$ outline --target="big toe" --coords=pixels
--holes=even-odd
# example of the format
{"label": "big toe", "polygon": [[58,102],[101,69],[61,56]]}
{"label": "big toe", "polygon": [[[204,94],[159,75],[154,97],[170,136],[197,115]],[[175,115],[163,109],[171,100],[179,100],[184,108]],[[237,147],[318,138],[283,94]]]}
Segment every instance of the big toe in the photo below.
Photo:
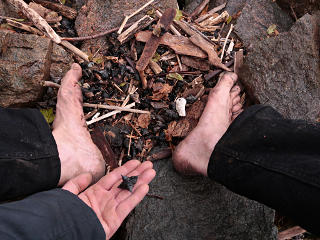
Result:
{"label": "big toe", "polygon": [[216,88],[224,91],[229,94],[231,90],[236,82],[238,78],[237,74],[230,72],[225,72],[220,78],[216,86]]}
{"label": "big toe", "polygon": [[80,79],[81,79],[82,75],[82,70],[80,65],[76,63],[74,63],[73,65],[72,63],[71,69],[70,69],[62,80],[62,84],[61,82],[62,87],[66,85],[73,85],[77,84]]}

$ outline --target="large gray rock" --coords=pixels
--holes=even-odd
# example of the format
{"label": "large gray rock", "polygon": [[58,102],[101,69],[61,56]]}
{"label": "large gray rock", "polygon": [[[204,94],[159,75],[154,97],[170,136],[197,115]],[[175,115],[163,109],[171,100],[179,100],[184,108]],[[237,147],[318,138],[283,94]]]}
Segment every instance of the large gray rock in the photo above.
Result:
{"label": "large gray rock", "polygon": [[320,25],[319,16],[312,16],[307,14],[296,22],[296,23],[288,33],[280,33],[279,36],[266,39],[262,41],[254,43],[254,48],[252,48],[245,60],[245,63],[241,78],[249,91],[249,94],[255,98],[257,102],[271,105],[279,111],[286,117],[297,119],[303,119],[314,120],[319,117],[320,95],[320,71],[319,48],[319,27]]}
{"label": "large gray rock", "polygon": [[4,16],[9,17],[19,18],[19,16],[16,12],[13,6],[10,4],[5,0],[0,0],[0,16]]}
{"label": "large gray rock", "polygon": [[312,13],[320,9],[320,1],[318,0],[294,0],[296,1],[288,0],[277,0],[277,2],[280,6],[280,7],[284,9],[288,12],[294,17],[293,11],[296,15],[299,18],[306,14],[307,13]]}
{"label": "large gray rock", "polygon": [[125,227],[127,232],[123,239],[132,240],[139,240],[143,239],[154,240],[203,240],[207,239],[222,240],[269,240],[276,239],[276,230],[273,224],[274,216],[274,211],[256,202],[251,201],[232,193],[222,186],[203,177],[185,177],[180,175],[173,170],[171,160],[162,160],[154,163],[155,170],[157,171],[157,175],[150,186],[150,194],[155,194],[164,197],[164,200],[155,199],[147,197],[135,210],[133,214],[129,217]]}
{"label": "large gray rock", "polygon": [[[77,32],[79,36],[86,36],[96,34],[114,28],[119,27],[123,21],[125,15],[129,15],[139,8],[144,5],[148,1],[140,0],[135,1],[121,0],[114,1],[110,0],[88,0],[87,2],[81,9],[76,20],[75,25]],[[88,41],[83,45],[82,49],[89,53],[93,48],[93,52],[102,46],[106,47],[106,42],[104,38]],[[155,5],[160,9],[164,10],[168,8],[177,8],[177,0],[161,0]],[[136,21],[145,15],[147,11],[151,9],[151,7],[148,7],[138,15],[130,19],[128,23]]]}
{"label": "large gray rock", "polygon": [[36,35],[23,34],[13,33],[5,31],[0,31],[0,49],[3,50],[0,56],[0,106],[7,107],[12,105],[26,103],[35,101],[42,95],[42,86],[44,81],[49,79],[50,59],[50,53],[52,48],[52,44],[50,40]]}
{"label": "large gray rock", "polygon": [[237,13],[241,11],[244,7],[247,1],[248,0],[228,0],[227,3],[226,8],[225,10],[232,16]]}
{"label": "large gray rock", "polygon": [[50,80],[50,75],[57,80],[61,78],[66,72],[72,62],[70,55],[61,47],[52,43],[49,39],[35,35],[14,33],[10,31],[0,30],[0,106],[4,107],[21,105],[34,102],[41,98],[43,91],[43,85],[45,80]]}
{"label": "large gray rock", "polygon": [[247,0],[246,4],[242,10],[242,13],[238,19],[235,27],[235,31],[240,38],[244,43],[247,48],[254,47],[252,44],[257,40],[261,40],[268,37],[267,30],[273,24],[277,25],[277,29],[280,33],[288,31],[291,27],[293,23],[292,18],[279,7],[276,3],[269,0]]}

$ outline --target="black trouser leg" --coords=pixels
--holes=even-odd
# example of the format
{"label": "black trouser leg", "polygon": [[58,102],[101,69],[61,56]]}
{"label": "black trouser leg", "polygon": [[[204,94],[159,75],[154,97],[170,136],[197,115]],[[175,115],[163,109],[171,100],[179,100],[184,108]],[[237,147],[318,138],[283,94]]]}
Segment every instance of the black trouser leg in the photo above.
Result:
{"label": "black trouser leg", "polygon": [[221,183],[233,191],[269,206],[291,217],[300,225],[311,232],[320,235],[320,223],[319,219],[320,207],[320,124],[301,121],[284,119],[280,114],[270,107],[258,105],[250,108],[241,114],[232,124],[226,133],[216,146],[209,163],[208,172],[209,177]]}
{"label": "black trouser leg", "polygon": [[0,201],[12,199],[56,187],[60,178],[60,161],[55,141],[48,125],[39,111],[32,109],[6,109],[0,108],[0,197]]}

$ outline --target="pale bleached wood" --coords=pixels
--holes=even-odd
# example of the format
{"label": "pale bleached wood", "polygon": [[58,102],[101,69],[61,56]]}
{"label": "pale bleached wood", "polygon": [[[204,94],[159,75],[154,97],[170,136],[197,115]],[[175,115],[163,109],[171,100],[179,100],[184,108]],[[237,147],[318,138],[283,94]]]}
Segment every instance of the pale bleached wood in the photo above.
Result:
{"label": "pale bleached wood", "polygon": [[60,37],[51,27],[36,11],[31,8],[22,0],[7,0],[8,2],[14,6],[19,10],[29,19],[33,22],[36,27],[47,34],[55,43],[59,44],[61,43],[61,39]]}

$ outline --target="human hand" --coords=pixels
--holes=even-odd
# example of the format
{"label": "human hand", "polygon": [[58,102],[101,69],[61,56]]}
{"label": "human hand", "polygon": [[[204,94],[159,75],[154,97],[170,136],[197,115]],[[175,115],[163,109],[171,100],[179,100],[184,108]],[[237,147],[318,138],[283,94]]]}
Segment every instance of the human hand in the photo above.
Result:
{"label": "human hand", "polygon": [[[153,169],[153,164],[149,161],[142,163],[136,160],[133,160],[114,170],[109,174],[101,179],[95,184],[87,188],[92,181],[92,174],[83,174],[72,179],[64,185],[63,189],[67,190],[78,196],[83,201],[95,212],[106,233],[106,239],[110,239],[120,226],[123,221],[127,216],[141,201],[145,197],[149,190],[149,186],[148,185],[155,176],[156,173]],[[127,190],[119,189],[118,187],[122,181],[121,175],[132,176],[139,176],[132,193]]]}

